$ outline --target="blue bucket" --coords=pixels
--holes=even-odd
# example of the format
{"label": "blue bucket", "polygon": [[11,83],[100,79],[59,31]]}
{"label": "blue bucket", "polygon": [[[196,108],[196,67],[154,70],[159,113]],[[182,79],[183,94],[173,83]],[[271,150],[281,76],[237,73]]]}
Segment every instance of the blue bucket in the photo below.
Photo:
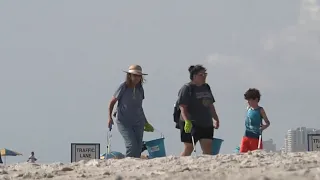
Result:
{"label": "blue bucket", "polygon": [[145,143],[149,154],[149,158],[165,157],[166,156],[166,152],[164,142],[164,138],[161,138],[153,140],[150,141],[146,141]]}
{"label": "blue bucket", "polygon": [[212,145],[212,155],[216,155],[219,154],[221,146],[224,140],[216,138],[213,138]]}

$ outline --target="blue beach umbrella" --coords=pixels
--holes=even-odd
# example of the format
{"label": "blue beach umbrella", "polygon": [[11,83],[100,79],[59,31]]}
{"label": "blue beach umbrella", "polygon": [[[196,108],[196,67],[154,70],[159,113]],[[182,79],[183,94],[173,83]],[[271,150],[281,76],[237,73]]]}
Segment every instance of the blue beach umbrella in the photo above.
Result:
{"label": "blue beach umbrella", "polygon": [[3,148],[0,150],[1,156],[4,156],[4,164],[6,164],[6,156],[16,156],[23,155],[21,153],[11,150],[4,148]]}
{"label": "blue beach umbrella", "polygon": [[0,150],[1,154],[1,156],[15,156],[22,155],[22,154],[15,151],[10,150],[5,148],[4,148]]}

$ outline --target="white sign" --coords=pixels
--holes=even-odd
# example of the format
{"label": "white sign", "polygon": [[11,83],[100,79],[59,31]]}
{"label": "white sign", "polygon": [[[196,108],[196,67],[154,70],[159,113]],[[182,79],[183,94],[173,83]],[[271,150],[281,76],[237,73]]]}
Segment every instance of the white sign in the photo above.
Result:
{"label": "white sign", "polygon": [[150,148],[151,152],[155,152],[160,150],[159,146],[154,146]]}
{"label": "white sign", "polygon": [[100,144],[98,143],[72,143],[71,146],[71,162],[76,162],[82,160],[99,159],[100,159]]}
{"label": "white sign", "polygon": [[308,134],[308,151],[320,151],[320,134]]}

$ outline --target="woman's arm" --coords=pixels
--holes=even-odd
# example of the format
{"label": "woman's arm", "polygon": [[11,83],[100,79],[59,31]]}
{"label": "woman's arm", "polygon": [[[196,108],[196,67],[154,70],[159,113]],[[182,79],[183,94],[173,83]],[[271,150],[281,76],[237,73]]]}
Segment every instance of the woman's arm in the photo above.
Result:
{"label": "woman's arm", "polygon": [[109,103],[108,110],[108,115],[109,119],[112,119],[112,114],[114,107],[115,103],[119,100],[117,99],[120,99],[126,87],[126,84],[124,83],[122,83],[117,89],[111,99]]}
{"label": "woman's arm", "polygon": [[213,125],[215,129],[218,129],[220,127],[220,123],[219,118],[216,112],[215,107],[212,103],[210,106],[210,109],[213,120]]}
{"label": "woman's arm", "polygon": [[109,103],[109,108],[108,109],[109,111],[108,112],[109,116],[107,116],[111,119],[112,118],[112,114],[114,107],[115,103],[117,102],[117,98],[116,98],[113,96]]}
{"label": "woman's arm", "polygon": [[209,84],[207,84],[209,90],[211,95],[212,100],[212,104],[210,104],[210,109],[212,116],[213,119],[217,122],[219,122],[219,118],[216,111],[215,107],[213,103],[215,103],[215,99],[212,92]]}
{"label": "woman's arm", "polygon": [[212,117],[215,121],[219,121],[219,118],[216,112],[214,104],[212,104],[210,105],[210,109],[212,116]]}
{"label": "woman's arm", "polygon": [[189,88],[191,87],[188,87],[190,86],[184,85],[179,92],[178,99],[178,101],[177,102],[181,111],[182,120],[187,121],[185,120],[190,120],[190,115],[188,111],[188,107],[190,100],[191,96]]}
{"label": "woman's arm", "polygon": [[[142,118],[145,119],[145,123],[148,124],[150,122],[148,122],[144,112],[144,110],[141,104],[141,110]],[[143,101],[142,100],[142,102],[143,102]]]}
{"label": "woman's arm", "polygon": [[179,105],[179,107],[181,111],[181,115],[183,120],[185,121],[186,120],[190,120],[190,116],[188,112],[187,105],[181,104],[183,105]]}

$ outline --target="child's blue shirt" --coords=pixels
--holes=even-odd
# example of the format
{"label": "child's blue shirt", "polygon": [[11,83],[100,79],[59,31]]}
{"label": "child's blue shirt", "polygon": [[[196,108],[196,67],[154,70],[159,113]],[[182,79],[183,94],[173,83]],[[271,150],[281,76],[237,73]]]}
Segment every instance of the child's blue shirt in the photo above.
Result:
{"label": "child's blue shirt", "polygon": [[249,107],[247,111],[247,113],[245,121],[245,126],[246,130],[245,131],[245,135],[246,137],[257,138],[261,135],[261,130],[260,130],[262,123],[262,119],[263,119],[261,115],[261,111],[262,107],[259,107],[255,109],[253,109]]}

